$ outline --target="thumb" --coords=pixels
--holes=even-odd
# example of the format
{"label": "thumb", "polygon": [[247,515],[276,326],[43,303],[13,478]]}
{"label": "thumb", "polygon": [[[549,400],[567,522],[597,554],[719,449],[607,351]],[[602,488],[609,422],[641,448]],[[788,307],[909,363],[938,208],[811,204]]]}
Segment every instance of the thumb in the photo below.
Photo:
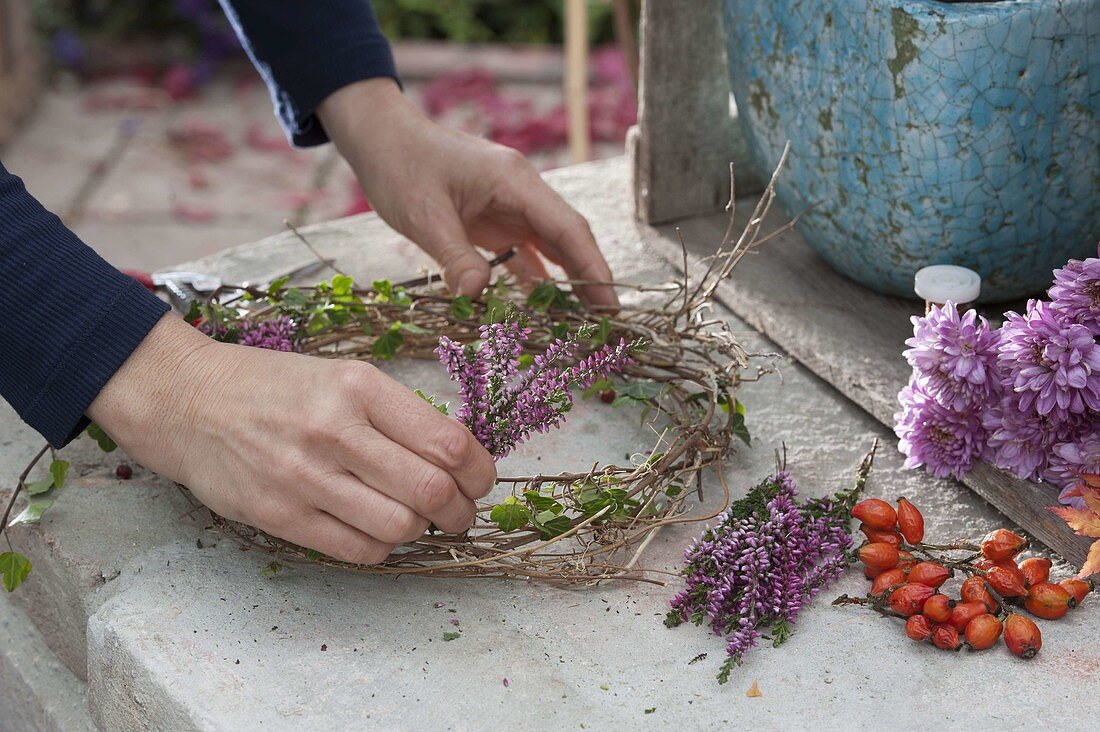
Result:
{"label": "thumb", "polygon": [[464,227],[456,211],[449,205],[433,212],[431,226],[419,233],[413,240],[437,261],[442,268],[444,280],[450,290],[457,295],[479,296],[489,284],[491,269],[488,263],[467,239]]}

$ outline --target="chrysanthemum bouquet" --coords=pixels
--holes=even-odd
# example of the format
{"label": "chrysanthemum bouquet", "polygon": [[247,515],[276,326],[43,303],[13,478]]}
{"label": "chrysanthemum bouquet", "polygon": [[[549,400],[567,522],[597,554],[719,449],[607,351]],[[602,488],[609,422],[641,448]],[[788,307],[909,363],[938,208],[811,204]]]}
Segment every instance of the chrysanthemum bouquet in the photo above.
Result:
{"label": "chrysanthemum bouquet", "polygon": [[[912,378],[899,395],[902,410],[895,416],[896,430],[907,467],[923,467],[935,476],[959,478],[983,458],[1023,479],[1050,482],[1061,488],[1060,500],[1067,506],[1054,509],[1081,535],[1100,538],[1100,251],[1098,257],[1072,261],[1054,272],[1054,282],[1048,293],[1050,300],[1030,299],[1023,313],[1006,312],[1004,325],[996,330],[973,310],[960,314],[953,303],[933,308],[925,317],[913,317],[914,336],[907,340],[906,358],[913,367]],[[1100,571],[1100,540],[1094,544],[1082,574]]]}

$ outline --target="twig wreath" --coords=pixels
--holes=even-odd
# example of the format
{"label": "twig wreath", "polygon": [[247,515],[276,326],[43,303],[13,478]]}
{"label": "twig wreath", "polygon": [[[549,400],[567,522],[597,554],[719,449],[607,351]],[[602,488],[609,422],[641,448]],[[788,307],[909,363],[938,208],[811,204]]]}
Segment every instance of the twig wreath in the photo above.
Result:
{"label": "twig wreath", "polygon": [[[533,579],[557,584],[588,585],[613,578],[660,583],[636,563],[649,542],[662,525],[709,520],[727,508],[730,494],[720,467],[739,439],[749,443],[743,408],[734,395],[739,386],[772,371],[771,362],[756,365],[722,319],[708,317],[716,289],[748,251],[794,226],[794,220],[767,234],[762,229],[775,198],[775,183],[786,159],[786,150],[743,231],[734,239],[732,174],[729,225],[715,253],[702,262],[703,275],[692,282],[684,248],[684,278],[663,286],[610,283],[618,289],[653,294],[664,301],[655,307],[629,307],[607,315],[587,309],[571,296],[571,286],[595,283],[567,280],[543,283],[525,296],[504,276],[479,300],[450,296],[436,277],[395,284],[382,279],[363,289],[343,274],[310,288],[287,287],[284,280],[262,288],[225,285],[194,306],[187,318],[213,337],[253,345],[296,350],[314,357],[374,361],[396,357],[435,358],[447,343],[471,343],[485,337],[485,325],[522,321],[526,345],[515,373],[538,366],[540,357],[564,341],[588,358],[615,342],[630,353],[621,362],[620,383],[589,379],[580,385],[614,396],[613,402],[642,404],[658,437],[650,451],[627,465],[586,465],[556,473],[499,477],[496,484],[510,488],[510,495],[496,504],[479,504],[474,526],[460,537],[431,532],[397,548],[383,564],[366,566],[341,562],[211,513],[211,523],[237,538],[244,547],[262,549],[274,555],[268,571],[279,571],[283,562],[314,562],[374,574]],[[32,506],[65,481],[56,453],[47,480],[27,482],[34,465],[52,449],[44,448],[22,474],[3,520],[4,531],[17,496],[27,492]],[[725,498],[710,512],[689,515],[684,498],[694,490],[702,499],[702,473],[716,467]],[[13,552],[12,579],[3,565],[5,586],[21,582],[31,565]],[[93,425],[88,432],[106,449],[114,449],[109,437]],[[28,507],[15,521],[32,522],[44,511]]]}

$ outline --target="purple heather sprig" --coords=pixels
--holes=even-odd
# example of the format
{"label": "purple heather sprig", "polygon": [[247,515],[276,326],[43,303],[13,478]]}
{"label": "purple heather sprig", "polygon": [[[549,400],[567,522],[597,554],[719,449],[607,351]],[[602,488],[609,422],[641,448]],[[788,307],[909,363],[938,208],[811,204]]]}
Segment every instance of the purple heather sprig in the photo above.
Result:
{"label": "purple heather sprig", "polygon": [[570,363],[580,349],[580,340],[589,337],[595,329],[586,327],[554,341],[541,353],[535,356],[529,369],[521,373],[520,358],[530,333],[522,317],[513,311],[506,315],[505,322],[480,326],[480,346],[458,344],[445,336],[441,337],[437,352],[451,379],[457,383],[462,404],[456,416],[467,426],[482,445],[497,459],[504,457],[534,432],[546,432],[561,425],[573,402],[572,388],[586,388],[597,380],[622,371],[625,366],[633,362],[632,353],[645,347],[642,340],[628,342],[623,338],[615,345],[606,345],[574,364]]}
{"label": "purple heather sprig", "polygon": [[1024,313],[1006,312],[999,357],[1005,389],[1015,392],[1019,396],[1021,410],[1032,410],[1056,420],[1065,420],[1072,414],[1100,413],[1100,347],[1091,331],[1084,325],[1064,322],[1047,302],[1040,300],[1030,300]]}
{"label": "purple heather sprig", "polygon": [[198,326],[199,331],[217,340],[226,340],[230,335],[235,333],[235,342],[243,345],[272,350],[290,352],[300,352],[299,329],[292,319],[286,316],[277,316],[269,319],[254,321],[242,320],[233,324],[232,329],[220,323],[212,327],[207,321]]}
{"label": "purple heather sprig", "polygon": [[996,375],[998,332],[990,328],[985,318],[970,310],[960,316],[954,303],[949,302],[941,306],[933,306],[925,317],[913,317],[914,335],[905,341],[909,348],[903,353],[918,376],[924,392],[943,406],[958,410],[983,403],[1000,389]]}
{"label": "purple heather sprig", "polygon": [[842,572],[848,563],[846,552],[852,545],[848,514],[862,489],[872,462],[870,456],[864,460],[855,488],[832,497],[799,503],[797,487],[788,472],[781,470],[752,489],[718,518],[717,524],[706,532],[685,551],[686,588],[673,598],[666,623],[670,628],[687,621],[709,625],[713,632],[727,639],[727,657],[717,677],[723,684],[731,671],[768,631],[776,647],[788,637],[801,609]]}
{"label": "purple heather sprig", "polygon": [[895,432],[899,438],[899,449],[906,455],[905,468],[923,467],[937,477],[951,476],[958,478],[969,471],[984,450],[985,434],[979,408],[971,407],[960,411],[944,406],[927,394],[919,378],[914,375],[909,385],[898,394],[902,410],[895,414]]}

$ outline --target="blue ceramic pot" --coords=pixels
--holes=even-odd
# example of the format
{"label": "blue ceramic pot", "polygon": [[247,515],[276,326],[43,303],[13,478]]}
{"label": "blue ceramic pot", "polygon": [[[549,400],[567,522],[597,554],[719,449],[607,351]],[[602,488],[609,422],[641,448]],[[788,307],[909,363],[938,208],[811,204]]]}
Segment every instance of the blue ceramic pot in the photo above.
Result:
{"label": "blue ceramic pot", "polygon": [[911,297],[914,271],[929,264],[958,264],[977,270],[983,277],[983,301],[1003,301],[1041,291],[1049,285],[1052,269],[1072,257],[1094,256],[1100,232],[1100,0],[1020,0],[990,3],[949,4],[930,0],[723,0],[731,84],[755,167],[768,176],[788,138],[793,145],[790,166],[778,185],[781,204],[792,214],[813,205],[798,227],[808,243],[836,269],[880,292]]}

